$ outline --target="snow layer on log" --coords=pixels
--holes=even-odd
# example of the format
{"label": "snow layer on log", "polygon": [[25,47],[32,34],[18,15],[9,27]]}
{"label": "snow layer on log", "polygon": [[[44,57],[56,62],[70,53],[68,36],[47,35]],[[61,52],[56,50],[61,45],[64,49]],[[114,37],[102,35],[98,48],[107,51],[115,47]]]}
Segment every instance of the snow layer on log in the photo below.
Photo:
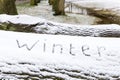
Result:
{"label": "snow layer on log", "polygon": [[4,31],[0,31],[0,37],[1,35],[0,44],[0,79],[49,79],[68,80],[91,79],[100,79],[104,80],[108,79],[120,79],[120,70],[119,72],[120,66],[120,44],[120,39],[118,38],[104,38],[86,37],[59,35],[53,35],[37,34],[23,33]]}
{"label": "snow layer on log", "polygon": [[[31,32],[46,34],[55,34],[70,35],[84,36],[88,36],[103,37],[120,37],[120,26],[116,24],[112,24],[100,25],[75,25],[69,24],[57,23],[53,22],[43,19],[30,16],[26,15],[19,15],[15,16],[5,15],[0,15],[0,22],[3,23],[11,24],[15,27],[17,27],[17,25],[26,25],[27,27],[28,32],[33,31]],[[22,29],[22,31],[26,31],[26,30],[25,26],[20,26]],[[17,30],[19,31],[20,30],[21,32],[21,29]],[[12,26],[7,26],[10,27]]]}

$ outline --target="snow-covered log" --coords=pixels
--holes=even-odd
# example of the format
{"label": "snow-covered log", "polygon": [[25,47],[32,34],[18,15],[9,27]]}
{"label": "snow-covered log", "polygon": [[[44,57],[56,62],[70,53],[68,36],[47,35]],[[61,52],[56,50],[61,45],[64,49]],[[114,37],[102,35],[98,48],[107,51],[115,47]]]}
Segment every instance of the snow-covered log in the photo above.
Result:
{"label": "snow-covered log", "polygon": [[106,38],[86,37],[75,36],[59,35],[50,35],[42,34],[24,33],[14,32],[4,31],[0,31],[0,79],[11,80],[29,79],[32,80],[45,80],[49,79],[54,80],[82,80],[80,79],[91,80],[119,80],[120,78],[120,70],[119,72],[120,66],[120,44],[120,39],[118,38]]}
{"label": "snow-covered log", "polygon": [[[0,26],[2,26],[1,28],[8,30],[20,31],[25,32],[33,32],[43,34],[52,34],[57,35],[55,34],[60,35],[60,34],[63,35],[67,35],[82,36],[87,36],[102,37],[120,37],[120,26],[116,24],[112,24],[100,25],[77,25],[67,24],[59,23],[48,21],[43,19],[30,16],[26,15],[9,16],[7,15],[1,15],[0,17],[0,21],[2,24]],[[5,18],[6,17],[8,18]]]}
{"label": "snow-covered log", "polygon": [[35,32],[39,33],[50,34],[55,34],[59,35],[59,34],[63,35],[67,35],[80,36],[87,36],[102,37],[120,37],[120,26],[115,24],[105,25],[77,25],[63,24],[58,24],[47,22],[45,23],[40,25],[40,24],[34,28]]}

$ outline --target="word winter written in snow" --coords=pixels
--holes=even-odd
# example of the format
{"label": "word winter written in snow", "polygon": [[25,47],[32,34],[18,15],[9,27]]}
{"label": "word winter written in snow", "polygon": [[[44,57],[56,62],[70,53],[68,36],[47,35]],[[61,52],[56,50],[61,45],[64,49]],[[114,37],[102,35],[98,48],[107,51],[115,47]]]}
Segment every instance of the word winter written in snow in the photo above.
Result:
{"label": "word winter written in snow", "polygon": [[[25,43],[21,43],[19,40],[16,40],[18,48],[23,48],[24,47],[29,51],[31,51],[34,47],[35,49],[35,47],[39,42],[39,40],[38,40],[35,42],[30,46],[27,46],[29,45]],[[56,53],[54,52],[57,51],[59,48],[59,53],[63,53],[63,50],[66,50],[64,49],[62,44],[54,44],[53,42],[51,50],[52,53]],[[90,50],[90,47],[87,45],[82,45],[80,48],[81,51],[83,55],[88,56],[92,56],[88,53],[86,52]],[[75,55],[73,51],[75,50],[75,46],[72,45],[74,44],[69,44],[69,54],[73,55],[74,57]],[[105,47],[97,47],[97,52],[98,56],[101,56],[102,51],[105,50]],[[47,46],[47,42],[46,44],[45,42],[41,44],[44,46],[42,47],[43,51],[44,52],[48,51],[46,50]]]}

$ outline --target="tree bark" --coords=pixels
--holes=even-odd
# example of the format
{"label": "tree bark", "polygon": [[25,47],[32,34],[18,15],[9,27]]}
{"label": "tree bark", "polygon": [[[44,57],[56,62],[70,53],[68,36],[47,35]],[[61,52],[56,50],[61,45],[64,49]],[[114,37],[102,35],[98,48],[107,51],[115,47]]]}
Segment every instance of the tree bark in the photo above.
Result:
{"label": "tree bark", "polygon": [[41,0],[38,0],[35,2],[40,3]]}
{"label": "tree bark", "polygon": [[49,5],[53,5],[54,0],[48,0]]}
{"label": "tree bark", "polygon": [[37,0],[30,0],[30,5],[33,6],[37,5]]}
{"label": "tree bark", "polygon": [[54,0],[53,5],[53,10],[55,11],[54,15],[65,15],[64,6],[65,0]]}
{"label": "tree bark", "polygon": [[0,14],[5,14],[14,15],[18,14],[17,11],[15,3],[15,0],[0,0]]}

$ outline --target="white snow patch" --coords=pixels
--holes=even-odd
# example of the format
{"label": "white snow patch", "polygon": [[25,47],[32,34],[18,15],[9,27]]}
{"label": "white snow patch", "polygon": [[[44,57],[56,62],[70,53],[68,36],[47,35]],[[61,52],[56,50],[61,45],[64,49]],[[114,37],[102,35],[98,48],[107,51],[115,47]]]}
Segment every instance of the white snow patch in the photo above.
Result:
{"label": "white snow patch", "polygon": [[41,18],[29,16],[27,15],[15,15],[15,16],[3,14],[1,15],[0,16],[0,22],[10,22],[16,24],[31,24],[29,25],[36,24],[42,22],[46,21],[45,20]]}

